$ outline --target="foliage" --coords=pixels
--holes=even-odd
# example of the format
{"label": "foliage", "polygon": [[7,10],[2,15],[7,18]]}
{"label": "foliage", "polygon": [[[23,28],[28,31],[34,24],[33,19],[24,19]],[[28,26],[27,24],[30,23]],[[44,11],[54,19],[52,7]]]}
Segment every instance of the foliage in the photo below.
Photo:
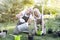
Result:
{"label": "foliage", "polygon": [[50,7],[50,8],[46,6],[45,6],[44,10],[44,14],[53,14],[53,15],[57,13],[57,10],[54,8]]}
{"label": "foliage", "polygon": [[59,22],[55,19],[47,19],[49,20],[45,23],[47,31],[49,28],[53,29],[53,31],[59,31],[60,29],[59,25],[60,23],[60,22]]}
{"label": "foliage", "polygon": [[[2,6],[0,7],[0,12],[1,12],[1,23],[2,21],[10,21],[10,20],[15,20],[16,18],[15,17],[16,14],[20,11],[21,11],[23,5],[21,5],[20,1],[17,0],[4,0],[2,1],[2,4],[0,4],[0,6]],[[1,8],[1,7],[3,7]]]}
{"label": "foliage", "polygon": [[[28,0],[23,0],[21,1],[21,0],[2,0],[0,4],[0,15],[1,15],[0,18],[1,19],[0,22],[15,21],[16,19],[15,15],[24,9],[24,7],[29,5],[33,5],[33,0],[29,0],[29,1]],[[27,4],[29,4],[27,5]],[[28,2],[28,3],[27,2]]]}
{"label": "foliage", "polygon": [[35,5],[34,8],[38,8],[41,13],[42,13],[42,5],[40,6]]}
{"label": "foliage", "polygon": [[[39,4],[40,6],[37,6],[37,4],[35,4],[34,0],[2,0],[2,1],[0,1],[0,18],[1,19],[0,22],[7,22],[7,21],[16,21],[16,18],[15,15],[24,9],[28,7],[31,7],[34,6],[35,9],[35,7],[38,8],[42,14],[42,0],[41,0],[41,3]],[[44,14],[53,14],[53,15],[59,13],[57,11],[59,11],[60,12],[59,10],[60,10],[60,9],[53,6],[49,7],[47,5],[48,0],[45,0],[45,3],[44,3]],[[51,5],[53,4],[54,5],[55,2],[54,0],[51,0]],[[35,6],[34,6],[35,5]],[[59,10],[58,10],[59,9]]]}
{"label": "foliage", "polygon": [[23,0],[22,2],[24,6],[29,6],[34,5],[34,0]]}
{"label": "foliage", "polygon": [[[9,34],[13,34],[13,31],[16,25],[15,21],[14,23],[8,23],[7,27],[5,28],[8,30],[8,34],[7,34],[6,38],[0,38],[0,40],[13,40],[14,37],[9,35]],[[50,35],[46,34],[45,36],[34,36],[34,40],[60,40],[60,37],[56,38],[54,38]],[[21,40],[28,40],[27,37],[29,35],[22,33],[24,34],[19,34],[22,35]],[[0,24],[2,27],[6,27],[4,26],[7,25],[2,23],[2,25]],[[56,30],[58,28],[59,30],[60,28],[56,26],[57,27],[54,26]],[[53,25],[49,20],[48,23],[49,21],[51,25]],[[53,27],[50,28],[55,29]],[[49,27],[45,29],[47,29],[50,27],[46,26]],[[51,19],[51,21],[52,21],[52,20]]]}
{"label": "foliage", "polygon": [[59,22],[60,22],[60,14],[56,15],[55,19]]}

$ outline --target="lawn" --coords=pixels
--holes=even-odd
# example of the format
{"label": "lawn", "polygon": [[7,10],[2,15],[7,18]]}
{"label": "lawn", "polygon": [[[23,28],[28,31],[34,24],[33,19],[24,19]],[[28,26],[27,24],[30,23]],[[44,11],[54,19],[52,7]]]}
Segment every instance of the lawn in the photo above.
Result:
{"label": "lawn", "polygon": [[[9,23],[0,23],[0,30],[7,29],[8,30],[8,34],[7,35],[6,38],[0,38],[0,40],[14,40],[14,37],[10,35],[9,34],[13,34],[13,31],[15,27],[17,22],[12,23],[12,22],[9,22]],[[34,36],[34,40],[60,40],[60,38],[59,37],[55,38],[52,36],[52,34],[47,34],[45,36]],[[46,29],[48,29],[49,27],[47,27],[47,26],[51,26],[51,24],[52,24],[52,26],[55,26],[55,27],[51,27],[52,29],[55,28],[54,31],[56,28],[59,28],[59,27],[56,27],[57,26],[57,24],[55,24],[51,20],[46,25],[48,25],[46,26]],[[27,39],[27,34],[21,34],[22,35],[21,40],[29,40]],[[52,22],[52,23],[51,22]],[[49,24],[48,24],[49,23]]]}

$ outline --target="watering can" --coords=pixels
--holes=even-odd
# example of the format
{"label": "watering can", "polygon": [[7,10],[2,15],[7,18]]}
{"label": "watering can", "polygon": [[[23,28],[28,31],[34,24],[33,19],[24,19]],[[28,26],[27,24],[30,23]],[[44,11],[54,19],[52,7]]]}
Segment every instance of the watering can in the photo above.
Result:
{"label": "watering can", "polygon": [[14,40],[21,40],[21,35],[15,35],[14,38]]}

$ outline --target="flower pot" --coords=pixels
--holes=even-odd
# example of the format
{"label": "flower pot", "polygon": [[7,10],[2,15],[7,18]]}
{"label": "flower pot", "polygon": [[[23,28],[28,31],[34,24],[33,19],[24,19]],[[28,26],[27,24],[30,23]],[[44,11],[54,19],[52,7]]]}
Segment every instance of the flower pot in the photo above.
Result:
{"label": "flower pot", "polygon": [[5,31],[7,35],[7,30],[3,30],[4,33]]}
{"label": "flower pot", "polygon": [[28,35],[28,40],[34,40],[34,36],[30,35]]}
{"label": "flower pot", "polygon": [[55,32],[59,35],[57,36],[60,37],[60,31]]}
{"label": "flower pot", "polygon": [[14,35],[14,40],[21,40],[22,35]]}
{"label": "flower pot", "polygon": [[52,34],[53,32],[53,31],[50,27],[48,30],[48,34]]}
{"label": "flower pot", "polygon": [[59,37],[58,36],[58,35],[55,31],[53,34],[54,39],[55,38]]}
{"label": "flower pot", "polygon": [[0,32],[1,34],[1,29]]}
{"label": "flower pot", "polygon": [[42,35],[42,31],[38,30],[36,33],[37,37],[38,36]]}

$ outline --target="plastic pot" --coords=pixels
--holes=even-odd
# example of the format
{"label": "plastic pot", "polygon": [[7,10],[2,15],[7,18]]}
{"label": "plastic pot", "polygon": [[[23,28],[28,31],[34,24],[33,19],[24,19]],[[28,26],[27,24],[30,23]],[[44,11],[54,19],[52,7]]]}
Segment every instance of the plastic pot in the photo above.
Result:
{"label": "plastic pot", "polygon": [[52,34],[53,32],[53,31],[50,27],[48,30],[48,34]]}
{"label": "plastic pot", "polygon": [[22,35],[15,35],[14,38],[14,40],[21,40]]}
{"label": "plastic pot", "polygon": [[1,29],[0,32],[1,34]]}
{"label": "plastic pot", "polygon": [[42,36],[42,31],[38,30],[36,33],[36,35],[40,36],[41,34]]}
{"label": "plastic pot", "polygon": [[34,36],[30,35],[28,35],[28,40],[34,40]]}
{"label": "plastic pot", "polygon": [[4,33],[5,31],[7,35],[7,30],[3,30]]}

